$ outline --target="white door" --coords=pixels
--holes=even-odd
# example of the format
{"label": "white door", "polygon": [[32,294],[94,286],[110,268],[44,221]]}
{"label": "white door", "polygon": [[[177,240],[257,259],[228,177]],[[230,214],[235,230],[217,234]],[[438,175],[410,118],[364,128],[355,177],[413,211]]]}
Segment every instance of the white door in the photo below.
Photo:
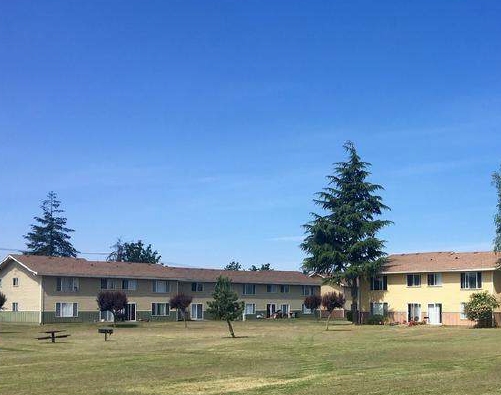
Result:
{"label": "white door", "polygon": [[129,303],[126,305],[125,314],[125,320],[128,321],[136,321],[136,303]]}
{"label": "white door", "polygon": [[442,319],[441,315],[442,311],[442,305],[437,303],[433,303],[435,304],[428,304],[428,310],[429,324],[436,325],[438,325],[442,323]]}
{"label": "white door", "polygon": [[203,304],[191,304],[191,319],[194,320],[202,320],[203,318]]}

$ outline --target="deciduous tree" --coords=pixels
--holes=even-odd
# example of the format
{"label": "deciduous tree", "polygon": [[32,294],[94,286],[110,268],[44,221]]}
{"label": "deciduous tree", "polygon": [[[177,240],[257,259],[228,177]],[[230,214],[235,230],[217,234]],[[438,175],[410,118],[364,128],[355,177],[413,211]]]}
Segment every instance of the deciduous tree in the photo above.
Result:
{"label": "deciduous tree", "polygon": [[160,263],[161,255],[155,250],[154,252],[151,243],[147,247],[141,239],[136,242],[124,242],[119,238],[116,243],[112,247],[112,251],[107,258],[108,261],[124,262],[147,263]]}
{"label": "deciduous tree", "polygon": [[232,261],[224,267],[224,270],[231,271],[238,271],[242,270],[242,266],[239,262],[233,261]]}
{"label": "deciduous tree", "polygon": [[178,294],[176,295],[170,299],[169,303],[170,307],[175,309],[178,311],[178,315],[180,312],[182,315],[185,326],[186,329],[187,327],[186,312],[188,308],[192,301],[192,296],[187,295],[183,294]]}
{"label": "deciduous tree", "polygon": [[118,318],[122,318],[126,307],[128,302],[127,297],[125,293],[121,291],[102,291],[98,294],[97,301],[98,307],[101,312],[109,311],[113,314],[114,320],[114,324]]}
{"label": "deciduous tree", "polygon": [[[342,280],[351,287],[354,304],[353,308],[358,312],[360,303],[359,285],[362,278],[367,278],[378,273],[387,256],[384,250],[385,242],[376,236],[380,230],[392,222],[380,219],[382,212],[390,208],[383,204],[381,196],[377,195],[378,191],[383,190],[382,186],[368,182],[370,164],[361,160],[352,142],[346,142],[344,147],[348,155],[348,161],[335,163],[334,174],[327,177],[329,183],[313,202],[323,209],[323,214],[312,213],[314,219],[304,226],[306,230],[306,237],[301,247],[307,254],[302,267],[309,272],[323,275],[327,282],[339,284]],[[360,323],[360,314],[354,314],[354,315]]]}
{"label": "deciduous tree", "polygon": [[70,241],[71,237],[70,235],[74,230],[66,227],[67,219],[58,215],[65,211],[59,208],[60,203],[55,192],[51,191],[41,205],[42,213],[42,217],[33,217],[37,224],[32,224],[30,232],[23,236],[27,241],[27,247],[26,254],[51,256],[72,257],[76,257],[78,252],[73,246]]}
{"label": "deciduous tree", "polygon": [[306,297],[303,303],[306,308],[309,309],[313,311],[315,318],[317,314],[317,309],[321,306],[322,298],[318,295],[311,295]]}
{"label": "deciduous tree", "polygon": [[345,300],[344,296],[335,292],[330,292],[323,295],[321,304],[329,313],[326,324],[326,330],[328,330],[329,325],[330,321],[333,311],[337,308],[341,308],[344,306]]}
{"label": "deciduous tree", "polygon": [[274,270],[271,266],[270,262],[265,264],[263,264],[259,267],[253,265],[247,270],[252,271],[269,271]]}
{"label": "deciduous tree", "polygon": [[233,327],[231,322],[238,318],[242,315],[244,308],[244,302],[239,302],[237,293],[231,289],[231,282],[228,277],[220,276],[217,281],[214,293],[212,294],[214,301],[208,302],[208,307],[207,311],[214,319],[223,320],[227,322],[228,327],[231,337],[235,338]]}
{"label": "deciduous tree", "polygon": [[488,327],[492,326],[492,315],[495,308],[499,307],[499,303],[495,297],[487,291],[470,294],[470,300],[465,304],[465,313],[468,319],[477,322],[477,327]]}

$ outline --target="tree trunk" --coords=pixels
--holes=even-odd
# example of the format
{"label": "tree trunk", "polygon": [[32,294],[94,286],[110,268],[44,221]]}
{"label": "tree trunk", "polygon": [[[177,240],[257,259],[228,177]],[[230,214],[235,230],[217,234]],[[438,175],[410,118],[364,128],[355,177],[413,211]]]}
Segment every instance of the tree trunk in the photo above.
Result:
{"label": "tree trunk", "polygon": [[326,327],[326,329],[324,330],[328,331],[330,321],[333,311],[333,309],[330,313],[329,311],[329,314],[327,318]]}
{"label": "tree trunk", "polygon": [[187,328],[187,322],[186,315],[186,311],[182,311],[183,319],[185,328]]}
{"label": "tree trunk", "polygon": [[351,307],[353,323],[356,324],[360,324],[359,298],[359,289],[358,278],[356,278],[353,282],[351,286],[351,290],[352,302]]}
{"label": "tree trunk", "polygon": [[230,334],[232,338],[235,338],[235,336],[233,328],[230,320],[227,320],[227,322],[229,329]]}

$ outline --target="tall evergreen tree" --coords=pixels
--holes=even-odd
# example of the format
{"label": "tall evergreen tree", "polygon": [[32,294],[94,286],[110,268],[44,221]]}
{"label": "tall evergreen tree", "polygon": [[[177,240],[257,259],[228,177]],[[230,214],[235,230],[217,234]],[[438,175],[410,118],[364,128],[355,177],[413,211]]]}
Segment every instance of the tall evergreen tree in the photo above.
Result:
{"label": "tall evergreen tree", "polygon": [[390,209],[382,203],[382,199],[376,192],[382,190],[382,186],[368,182],[367,178],[370,174],[368,169],[372,164],[361,161],[352,142],[346,142],[344,147],[348,155],[348,161],[335,163],[334,174],[327,177],[329,185],[317,194],[318,198],[313,202],[324,210],[324,215],[312,213],[314,219],[304,226],[306,230],[306,236],[301,248],[308,254],[303,263],[303,268],[310,273],[323,274],[332,283],[344,282],[351,287],[352,291],[354,316],[359,323],[360,280],[377,274],[387,255],[384,251],[385,246],[384,241],[379,239],[377,235],[380,230],[392,222],[378,218],[384,210]]}
{"label": "tall evergreen tree", "polygon": [[495,187],[497,191],[497,211],[494,217],[495,228],[494,249],[495,252],[500,253],[501,251],[501,167],[500,170],[492,174],[492,183]]}
{"label": "tall evergreen tree", "polygon": [[72,257],[76,257],[78,252],[73,246],[70,241],[71,237],[70,235],[74,230],[66,227],[67,219],[58,215],[64,212],[60,207],[60,203],[55,192],[52,191],[47,194],[47,199],[42,202],[41,208],[43,213],[42,217],[33,217],[38,224],[32,224],[30,232],[23,237],[27,240],[27,247],[26,254],[53,256]]}

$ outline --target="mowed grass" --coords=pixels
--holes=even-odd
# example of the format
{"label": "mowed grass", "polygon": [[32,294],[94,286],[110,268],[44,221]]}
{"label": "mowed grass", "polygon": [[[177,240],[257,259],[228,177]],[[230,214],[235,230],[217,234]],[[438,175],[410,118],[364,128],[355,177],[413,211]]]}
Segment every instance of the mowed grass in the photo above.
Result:
{"label": "mowed grass", "polygon": [[[133,395],[174,394],[457,394],[501,394],[501,330],[436,327],[377,327],[334,324],[329,331],[324,331],[324,323],[304,320],[281,320],[277,321],[251,321],[234,323],[237,339],[228,338],[226,324],[221,322],[190,322],[186,331],[182,323],[144,323],[134,327],[118,327],[108,343],[97,332],[97,325],[26,326],[0,323],[0,395],[44,394],[129,394]],[[40,331],[50,328],[66,329],[72,336],[55,344],[35,340]]]}

